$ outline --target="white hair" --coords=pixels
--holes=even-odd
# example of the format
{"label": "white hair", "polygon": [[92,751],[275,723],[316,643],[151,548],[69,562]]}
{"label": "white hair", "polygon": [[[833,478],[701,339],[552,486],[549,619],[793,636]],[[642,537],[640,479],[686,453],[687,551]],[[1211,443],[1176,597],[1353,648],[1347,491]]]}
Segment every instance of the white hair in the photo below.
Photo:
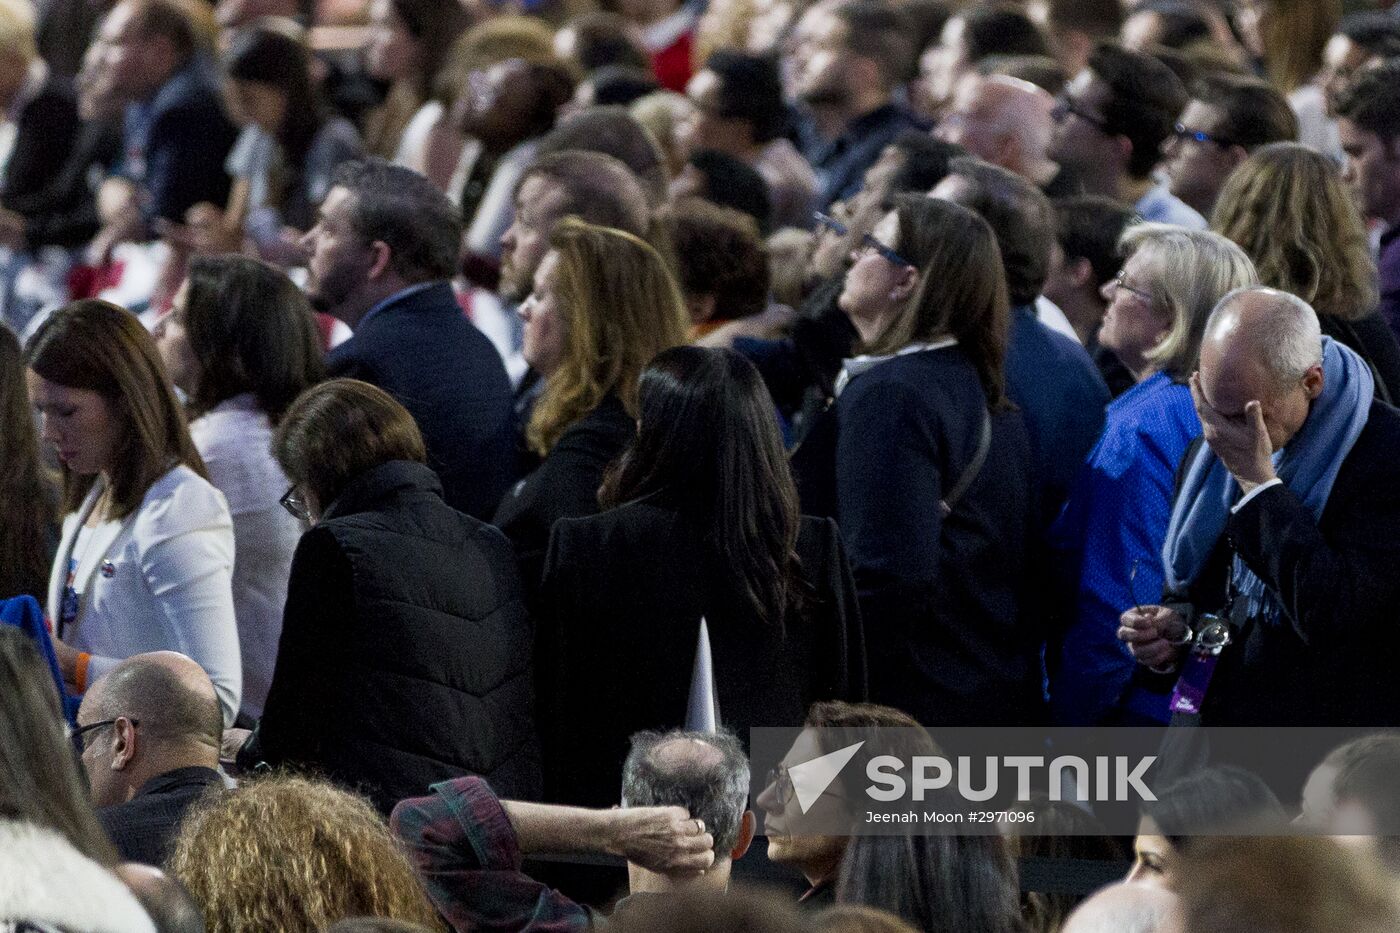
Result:
{"label": "white hair", "polygon": [[1287,292],[1260,286],[1251,286],[1232,290],[1218,302],[1207,325],[1207,334],[1215,338],[1223,337],[1240,326],[1240,317],[1236,305],[1246,301],[1261,312],[1250,317],[1250,341],[1262,351],[1263,362],[1270,373],[1281,385],[1301,379],[1308,370],[1322,363],[1322,350],[1320,322],[1314,309],[1304,300]]}

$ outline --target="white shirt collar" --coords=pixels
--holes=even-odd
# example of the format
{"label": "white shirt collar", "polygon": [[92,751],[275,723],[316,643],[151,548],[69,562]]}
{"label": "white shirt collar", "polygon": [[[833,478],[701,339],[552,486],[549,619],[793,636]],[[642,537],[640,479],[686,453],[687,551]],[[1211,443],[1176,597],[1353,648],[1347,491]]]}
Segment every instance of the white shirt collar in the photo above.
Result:
{"label": "white shirt collar", "polygon": [[957,344],[957,338],[950,336],[936,341],[909,344],[892,354],[880,355],[863,355],[847,359],[843,363],[843,367],[835,383],[835,394],[839,396],[851,379],[883,363],[900,356],[946,348]]}

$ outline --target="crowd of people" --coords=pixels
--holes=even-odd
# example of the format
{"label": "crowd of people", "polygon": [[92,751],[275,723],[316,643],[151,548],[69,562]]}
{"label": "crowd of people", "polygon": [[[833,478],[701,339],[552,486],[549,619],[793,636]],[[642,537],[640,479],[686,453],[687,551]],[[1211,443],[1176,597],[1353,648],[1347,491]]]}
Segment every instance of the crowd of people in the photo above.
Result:
{"label": "crowd of people", "polygon": [[[1400,639],[1392,622],[1400,594],[1400,354],[1400,8],[1329,0],[608,0],[0,0],[0,801],[0,930],[748,930],[1222,933],[1400,929]],[[1085,804],[1022,799],[1041,827],[1023,835],[859,835],[854,783],[799,802],[789,768],[846,747],[854,729],[890,730],[860,757],[938,755],[946,728],[1010,726],[1331,727],[1325,748],[1299,732],[1290,777],[1256,774],[1240,750],[1216,743],[1203,767],[1159,785],[1127,853]],[[1121,863],[1126,878],[1089,896],[1022,876],[1025,860]],[[768,781],[752,781],[750,730],[775,725],[801,734]],[[845,836],[800,831],[812,806],[852,825]],[[1292,819],[1313,834],[1278,839]]]}

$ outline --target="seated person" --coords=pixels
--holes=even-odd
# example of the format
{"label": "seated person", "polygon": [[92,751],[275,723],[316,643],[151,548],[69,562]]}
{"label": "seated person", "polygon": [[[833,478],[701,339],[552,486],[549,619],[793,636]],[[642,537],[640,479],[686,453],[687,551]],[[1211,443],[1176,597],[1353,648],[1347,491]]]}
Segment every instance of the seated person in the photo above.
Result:
{"label": "seated person", "polygon": [[153,865],[163,865],[182,818],[190,805],[210,788],[224,786],[217,769],[223,721],[219,704],[208,675],[193,660],[172,651],[132,655],[88,689],[79,710],[77,735],[98,818],[123,859]]}

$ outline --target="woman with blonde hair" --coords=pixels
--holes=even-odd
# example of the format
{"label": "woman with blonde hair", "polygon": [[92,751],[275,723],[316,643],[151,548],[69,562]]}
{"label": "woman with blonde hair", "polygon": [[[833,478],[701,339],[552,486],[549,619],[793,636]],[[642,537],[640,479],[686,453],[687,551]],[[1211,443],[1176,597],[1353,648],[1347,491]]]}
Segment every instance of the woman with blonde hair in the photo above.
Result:
{"label": "woman with blonde hair", "polygon": [[1298,118],[1300,141],[1330,155],[1342,155],[1335,125],[1328,115],[1324,89],[1318,78],[1326,45],[1341,21],[1343,0],[1244,0],[1237,8],[1236,23],[1247,51],[1273,85],[1287,97]]}
{"label": "woman with blonde hair", "polygon": [[526,439],[530,451],[543,458],[538,468],[504,497],[493,522],[516,544],[527,591],[537,583],[550,531],[557,519],[597,514],[599,507],[597,493],[606,468],[622,451],[636,430],[639,380],[644,368],[659,352],[686,342],[689,321],[680,289],[662,257],[652,246],[632,234],[566,217],[556,228],[535,277],[533,292],[519,310],[524,323],[524,357],[544,382],[527,424]]}
{"label": "woman with blonde hair", "polygon": [[1055,720],[1065,724],[1166,721],[1166,695],[1133,680],[1136,666],[1115,635],[1120,614],[1134,605],[1157,598],[1163,583],[1161,553],[1170,514],[1176,466],[1201,430],[1187,382],[1195,370],[1208,316],[1219,300],[1234,289],[1258,283],[1254,269],[1244,251],[1219,234],[1160,224],[1144,224],[1128,228],[1119,243],[1126,260],[1118,275],[1102,288],[1108,307],[1098,334],[1099,344],[1113,352],[1138,382],[1107,407],[1104,431],[1078,476],[1052,535],[1062,554],[1066,578],[1075,581],[1060,664],[1052,665],[1051,704]]}
{"label": "woman with blonde hair", "polygon": [[328,783],[295,776],[276,775],[243,782],[235,791],[213,794],[192,809],[183,823],[167,868],[184,885],[202,909],[208,933],[240,933],[251,930],[321,930],[338,920],[362,915],[414,922],[438,931],[443,928],[419,883],[410,863],[368,801]]}
{"label": "woman with blonde hair", "polygon": [[1259,149],[1235,170],[1226,182],[1212,217],[1212,228],[1240,245],[1253,261],[1261,284],[1294,294],[1308,302],[1318,314],[1322,332],[1357,352],[1374,370],[1377,397],[1393,404],[1400,400],[1400,344],[1377,310],[1379,300],[1376,269],[1362,216],[1335,162],[1305,145],[1278,142]]}

